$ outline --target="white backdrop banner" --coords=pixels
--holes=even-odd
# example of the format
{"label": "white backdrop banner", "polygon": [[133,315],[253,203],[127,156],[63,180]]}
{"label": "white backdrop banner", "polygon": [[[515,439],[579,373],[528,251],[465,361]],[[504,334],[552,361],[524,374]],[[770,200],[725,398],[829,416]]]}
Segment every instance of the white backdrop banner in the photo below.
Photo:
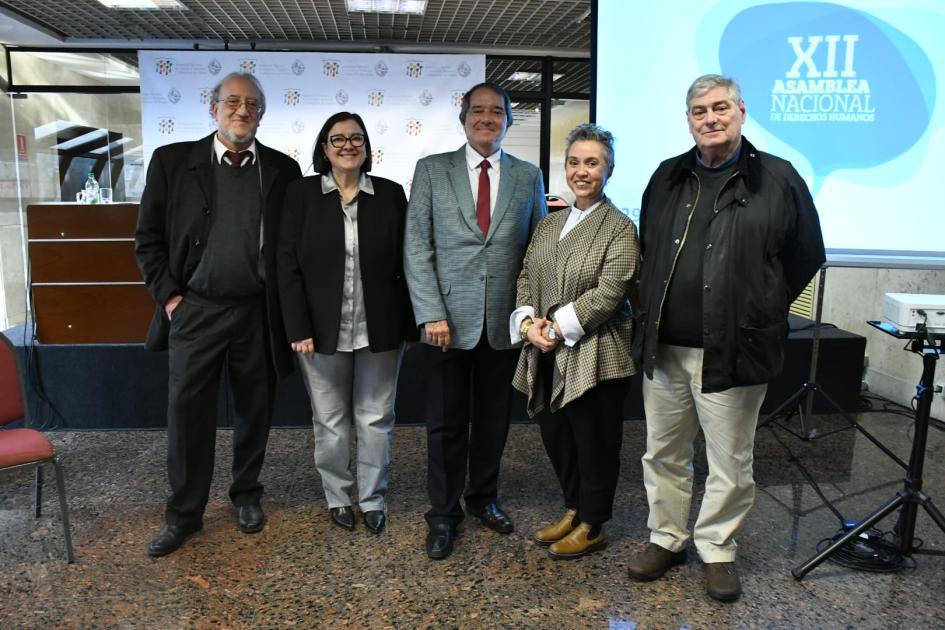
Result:
{"label": "white backdrop banner", "polygon": [[409,192],[416,160],[426,155],[460,148],[466,139],[458,117],[462,96],[469,87],[485,79],[485,55],[435,55],[229,51],[140,51],[139,56],[143,156],[145,169],[154,149],[164,144],[201,138],[217,128],[209,111],[212,89],[223,76],[235,71],[253,73],[264,87],[267,103],[257,136],[262,143],[288,154],[299,162],[306,175],[312,174],[312,153],[316,136],[326,118],[339,111],[357,112],[364,120],[371,140],[373,155],[372,173],[397,181]]}

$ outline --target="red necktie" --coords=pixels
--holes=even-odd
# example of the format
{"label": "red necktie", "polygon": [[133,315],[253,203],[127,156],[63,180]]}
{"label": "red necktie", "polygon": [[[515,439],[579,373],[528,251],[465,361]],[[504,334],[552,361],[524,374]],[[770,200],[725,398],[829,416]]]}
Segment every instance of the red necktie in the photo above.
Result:
{"label": "red necktie", "polygon": [[477,201],[476,208],[477,222],[484,236],[488,234],[491,219],[490,206],[490,200],[491,192],[488,171],[490,164],[488,160],[483,160],[480,166],[480,170]]}
{"label": "red necktie", "polygon": [[244,160],[251,155],[249,151],[225,151],[224,155],[229,161],[229,165],[232,167],[237,168],[241,167]]}

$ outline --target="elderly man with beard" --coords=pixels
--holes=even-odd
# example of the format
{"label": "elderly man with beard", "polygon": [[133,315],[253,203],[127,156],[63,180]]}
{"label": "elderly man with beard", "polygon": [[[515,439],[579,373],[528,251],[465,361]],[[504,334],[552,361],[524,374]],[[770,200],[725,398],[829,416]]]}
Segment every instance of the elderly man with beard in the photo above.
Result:
{"label": "elderly man with beard", "polygon": [[222,371],[226,370],[232,387],[234,406],[232,481],[229,491],[240,532],[253,533],[263,530],[265,519],[260,503],[263,488],[258,479],[267,444],[276,379],[293,369],[276,290],[276,240],[279,230],[279,217],[287,184],[302,176],[297,162],[254,139],[266,105],[260,82],[251,74],[231,73],[214,88],[210,109],[219,129],[201,140],[168,145],[156,149],[150,162],[135,235],[137,258],[146,286],[158,305],[144,345],[151,350],[169,349],[168,470],[171,493],[166,505],[164,525],[150,543],[148,554],[157,557],[176,551],[187,537],[201,529],[214,466],[218,389]]}

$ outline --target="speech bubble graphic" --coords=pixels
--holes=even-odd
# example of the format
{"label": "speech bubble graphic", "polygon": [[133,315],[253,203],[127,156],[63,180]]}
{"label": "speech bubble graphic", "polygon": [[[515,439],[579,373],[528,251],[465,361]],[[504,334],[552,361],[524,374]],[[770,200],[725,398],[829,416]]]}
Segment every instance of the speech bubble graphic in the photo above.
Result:
{"label": "speech bubble graphic", "polygon": [[915,42],[893,26],[865,12],[829,3],[790,2],[752,7],[737,14],[724,29],[719,46],[721,72],[738,79],[751,117],[764,128],[808,157],[814,172],[814,194],[831,171],[846,168],[867,168],[888,162],[910,149],[928,129],[935,102],[935,77],[929,58]]}

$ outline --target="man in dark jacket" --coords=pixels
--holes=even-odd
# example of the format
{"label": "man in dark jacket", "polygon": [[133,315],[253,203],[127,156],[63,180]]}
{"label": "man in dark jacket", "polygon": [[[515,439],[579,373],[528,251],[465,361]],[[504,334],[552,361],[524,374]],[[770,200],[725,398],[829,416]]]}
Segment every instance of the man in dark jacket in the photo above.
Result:
{"label": "man in dark jacket", "polygon": [[232,73],[214,88],[210,111],[219,129],[202,140],[162,146],[152,154],[135,234],[137,259],[147,286],[157,305],[145,346],[151,350],[169,349],[168,465],[171,493],[165,509],[165,523],[148,548],[150,556],[162,556],[177,550],[187,537],[200,529],[212,479],[216,430],[216,408],[221,371],[226,369],[234,398],[233,465],[229,496],[236,508],[238,529],[246,534],[261,531],[265,518],[259,502],[263,489],[258,480],[267,444],[276,377],[288,374],[292,368],[290,347],[285,337],[276,286],[276,241],[286,184],[302,176],[298,164],[286,155],[255,142],[255,135],[265,108],[265,97],[257,79],[250,74]]}
{"label": "man in dark jacket", "polygon": [[742,593],[735,565],[735,535],[753,503],[752,451],[757,418],[768,384],[782,369],[788,308],[826,259],[817,213],[807,186],[789,162],[755,149],[740,133],[747,112],[736,81],[715,74],[698,78],[687,92],[687,119],[696,147],[660,164],[644,192],[641,213],[642,264],[634,355],[646,374],[643,390],[647,427],[647,450],[642,462],[649,505],[650,544],[628,562],[632,579],[654,580],[685,559],[692,488],[693,443],[700,427],[705,435],[709,471],[704,497],[692,534],[695,548],[706,566],[707,594],[720,601],[733,601]]}

